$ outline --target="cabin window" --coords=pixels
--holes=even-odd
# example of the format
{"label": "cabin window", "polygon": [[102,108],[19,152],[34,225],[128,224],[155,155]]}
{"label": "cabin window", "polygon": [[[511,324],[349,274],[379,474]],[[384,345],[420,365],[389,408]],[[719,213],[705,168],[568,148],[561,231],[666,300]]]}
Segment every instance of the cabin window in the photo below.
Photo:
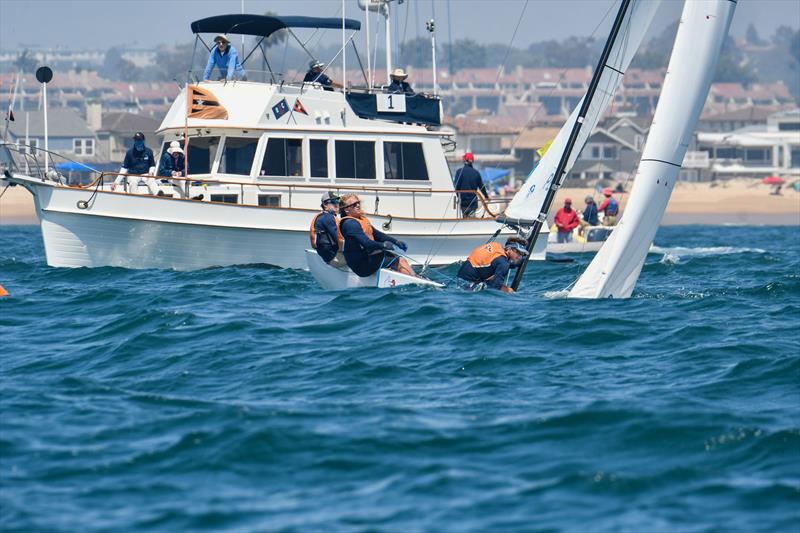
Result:
{"label": "cabin window", "polygon": [[302,139],[269,138],[262,163],[260,175],[273,176],[300,176],[303,174],[302,169]]}
{"label": "cabin window", "polygon": [[248,138],[226,137],[223,155],[220,162],[219,173],[243,175],[250,175],[253,161],[258,141],[256,138]]}
{"label": "cabin window", "polygon": [[281,203],[281,195],[271,194],[258,194],[258,205],[264,207],[280,207]]}
{"label": "cabin window", "polygon": [[211,202],[216,202],[236,204],[238,203],[238,194],[213,194],[209,197]]}
{"label": "cabin window", "polygon": [[374,141],[339,141],[335,141],[336,165],[336,178],[367,179],[376,179]]}
{"label": "cabin window", "polygon": [[384,155],[385,179],[417,180],[428,180],[427,168],[421,143],[397,142],[384,142]]}
{"label": "cabin window", "polygon": [[216,154],[216,151],[219,145],[219,137],[207,137],[205,138],[190,138],[188,145],[188,152],[187,156],[188,162],[188,171],[190,175],[203,174],[209,174],[211,170]]}
{"label": "cabin window", "polygon": [[313,139],[309,141],[310,161],[310,177],[328,177],[328,169],[327,140]]}

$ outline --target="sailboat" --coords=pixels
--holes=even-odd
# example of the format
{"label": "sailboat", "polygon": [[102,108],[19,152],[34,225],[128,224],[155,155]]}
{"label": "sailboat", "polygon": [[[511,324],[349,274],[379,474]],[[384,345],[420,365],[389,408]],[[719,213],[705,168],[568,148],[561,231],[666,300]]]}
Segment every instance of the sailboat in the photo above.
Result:
{"label": "sailboat", "polygon": [[569,292],[569,298],[630,298],[641,271],[648,251],[661,221],[698,119],[703,108],[713,78],[720,53],[734,13],[736,2],[732,0],[692,0],[685,3],[663,87],[626,210],[612,234]]}
{"label": "sailboat", "polygon": [[[576,160],[594,128],[613,99],[616,91],[644,37],[660,4],[660,0],[622,0],[611,30],[586,94],[563,126],[540,162],[532,171],[505,211],[496,217],[496,221],[526,237],[529,254],[537,248],[537,243],[541,244],[540,234],[545,226],[545,221],[556,192]],[[516,272],[511,288],[516,291],[521,281],[527,262],[530,258],[530,254]]]}
{"label": "sailboat", "polygon": [[[528,250],[533,250],[538,241],[556,192],[569,172],[590,135],[614,97],[615,92],[641,43],[660,4],[660,0],[622,0],[610,33],[592,78],[587,92],[561,129],[542,159],[516,194],[503,214],[497,217],[498,222],[508,226],[527,236]],[[526,258],[516,273],[510,288],[517,290],[529,258]]]}

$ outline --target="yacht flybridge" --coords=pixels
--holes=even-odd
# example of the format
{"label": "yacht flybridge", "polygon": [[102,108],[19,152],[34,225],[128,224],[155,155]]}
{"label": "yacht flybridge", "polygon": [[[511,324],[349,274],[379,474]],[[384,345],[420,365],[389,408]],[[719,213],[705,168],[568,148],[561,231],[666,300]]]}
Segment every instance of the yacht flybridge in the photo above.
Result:
{"label": "yacht flybridge", "polygon": [[[290,268],[305,268],[309,223],[318,208],[323,192],[358,193],[373,226],[408,243],[411,258],[425,264],[447,264],[463,259],[471,249],[492,237],[500,227],[484,197],[476,218],[461,218],[443,148],[449,139],[439,128],[441,107],[437,96],[391,94],[369,86],[332,90],[317,83],[296,82],[270,70],[267,81],[202,81],[187,83],[167,113],[157,133],[163,138],[160,150],[153,146],[157,162],[171,141],[178,141],[186,152],[186,174],[159,184],[160,195],[154,195],[134,177],[128,177],[129,186],[110,190],[116,174],[101,175],[87,187],[68,186],[51,170],[23,173],[9,172],[7,178],[31,191],[40,220],[48,265],[61,267],[100,266],[189,269],[238,264],[266,264]],[[345,32],[360,29],[358,20],[247,15],[223,15],[195,21],[191,26],[200,43],[204,33],[245,34],[263,40],[280,29],[294,36],[293,28],[339,28],[343,33],[341,56],[353,34],[345,42]],[[547,239],[541,239],[533,255],[543,259]]]}

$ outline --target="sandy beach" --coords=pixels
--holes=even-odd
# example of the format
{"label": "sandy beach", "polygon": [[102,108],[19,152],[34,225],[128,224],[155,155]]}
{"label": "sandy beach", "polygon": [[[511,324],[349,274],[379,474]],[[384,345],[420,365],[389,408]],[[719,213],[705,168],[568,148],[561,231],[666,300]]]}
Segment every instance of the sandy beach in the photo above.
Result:
{"label": "sandy beach", "polygon": [[[773,188],[747,179],[736,179],[712,187],[710,183],[679,183],[673,192],[663,223],[667,225],[694,224],[745,224],[768,225],[800,225],[800,193],[785,187],[781,195],[770,194]],[[37,224],[32,195],[23,187],[10,187],[0,199],[0,225],[22,225]],[[572,198],[577,208],[582,209],[584,196],[593,193],[597,202],[603,197],[591,188],[565,188],[558,192],[555,206],[561,206],[565,197]],[[629,194],[615,194],[624,209]]]}

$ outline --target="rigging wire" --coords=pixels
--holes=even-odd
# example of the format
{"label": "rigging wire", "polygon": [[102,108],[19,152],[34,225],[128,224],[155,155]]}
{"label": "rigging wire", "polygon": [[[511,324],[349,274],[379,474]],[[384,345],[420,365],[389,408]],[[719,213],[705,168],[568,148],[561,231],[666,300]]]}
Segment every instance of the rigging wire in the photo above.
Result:
{"label": "rigging wire", "polygon": [[511,38],[506,49],[505,54],[501,63],[498,67],[495,85],[496,86],[499,82],[500,77],[502,72],[504,71],[506,62],[511,49],[513,45],[514,40],[518,30],[524,18],[524,15],[528,5],[529,0],[526,0],[519,17]]}

